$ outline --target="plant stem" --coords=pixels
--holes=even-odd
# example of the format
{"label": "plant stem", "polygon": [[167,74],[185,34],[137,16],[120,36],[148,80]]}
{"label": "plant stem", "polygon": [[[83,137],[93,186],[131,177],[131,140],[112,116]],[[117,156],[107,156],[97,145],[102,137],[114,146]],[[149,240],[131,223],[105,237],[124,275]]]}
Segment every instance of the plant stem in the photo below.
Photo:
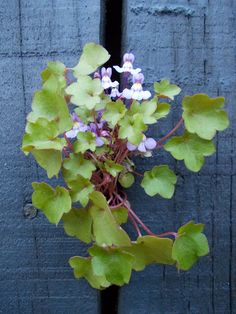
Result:
{"label": "plant stem", "polygon": [[131,220],[137,232],[139,237],[143,235],[142,234],[135,220],[131,214],[132,213],[128,213],[129,217]]}
{"label": "plant stem", "polygon": [[158,146],[169,137],[181,126],[183,122],[183,118],[181,116],[181,118],[178,122],[175,127],[164,136],[157,141],[157,146]]}

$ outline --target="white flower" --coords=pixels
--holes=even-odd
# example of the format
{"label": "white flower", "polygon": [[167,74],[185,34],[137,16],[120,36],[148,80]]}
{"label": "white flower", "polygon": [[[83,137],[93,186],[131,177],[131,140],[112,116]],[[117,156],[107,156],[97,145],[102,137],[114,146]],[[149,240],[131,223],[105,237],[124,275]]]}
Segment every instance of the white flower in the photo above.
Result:
{"label": "white flower", "polygon": [[112,82],[111,79],[112,73],[112,69],[109,67],[106,69],[104,66],[101,70],[101,82],[104,89],[108,89],[108,88],[112,87],[112,88],[117,86],[118,85],[120,84],[116,81]]}
{"label": "white flower", "polygon": [[122,96],[127,99],[133,99],[141,101],[141,100],[145,100],[151,97],[151,93],[148,91],[143,91],[142,84],[144,80],[144,76],[142,73],[138,73],[133,76],[133,84],[131,88],[132,89],[124,89],[122,93]]}
{"label": "white flower", "polygon": [[141,70],[140,68],[134,69],[133,68],[133,63],[135,58],[133,54],[131,53],[125,53],[123,57],[123,63],[122,67],[116,65],[112,67],[119,73],[128,72],[134,75],[135,74],[139,73]]}

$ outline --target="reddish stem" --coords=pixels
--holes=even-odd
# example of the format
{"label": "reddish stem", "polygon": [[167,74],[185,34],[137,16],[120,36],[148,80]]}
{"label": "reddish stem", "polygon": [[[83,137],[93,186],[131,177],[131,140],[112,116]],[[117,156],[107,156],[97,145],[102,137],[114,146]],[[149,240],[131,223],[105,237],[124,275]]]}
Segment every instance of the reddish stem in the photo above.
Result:
{"label": "reddish stem", "polygon": [[164,136],[157,141],[157,146],[160,146],[163,141],[164,141],[169,137],[181,126],[183,122],[183,118],[181,118],[178,122],[175,127]]}
{"label": "reddish stem", "polygon": [[129,217],[131,220],[137,232],[139,237],[143,236],[142,235],[142,234],[135,220],[131,214],[132,213],[128,213]]}

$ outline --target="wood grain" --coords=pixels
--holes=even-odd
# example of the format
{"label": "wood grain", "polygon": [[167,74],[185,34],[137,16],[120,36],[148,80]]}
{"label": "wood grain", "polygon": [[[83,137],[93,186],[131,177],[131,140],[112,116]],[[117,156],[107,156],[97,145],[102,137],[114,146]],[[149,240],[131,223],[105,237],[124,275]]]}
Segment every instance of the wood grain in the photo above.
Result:
{"label": "wood grain", "polygon": [[[158,152],[150,162],[138,160],[140,172],[149,169],[155,164],[168,163],[178,174],[178,184],[173,200],[167,201],[158,197],[152,198],[144,197],[140,188],[133,188],[129,194],[133,207],[148,225],[156,232],[175,230],[181,225],[192,219],[206,224],[205,230],[209,239],[211,251],[209,256],[203,258],[193,269],[186,273],[177,271],[169,267],[163,267],[156,265],[149,267],[143,272],[134,274],[130,285],[122,288],[120,293],[119,314],[147,314],[218,313],[235,313],[236,309],[235,298],[236,294],[235,285],[236,273],[235,252],[236,246],[235,195],[235,144],[236,106],[235,108],[236,88],[235,78],[236,74],[235,52],[236,44],[234,31],[236,23],[236,1],[189,1],[185,0],[173,1],[163,1],[127,0],[124,12],[125,26],[125,33],[123,37],[123,51],[133,51],[136,57],[135,66],[141,67],[146,78],[146,88],[152,89],[151,83],[165,77],[180,85],[182,89],[182,95],[205,92],[212,97],[223,95],[226,99],[226,107],[230,117],[231,124],[230,128],[216,137],[217,154],[209,158],[199,174],[191,173],[185,169],[182,162],[175,162],[166,152]],[[181,114],[181,94],[174,105],[170,119],[161,121],[158,126],[151,129],[150,134],[158,139],[174,126]]]}

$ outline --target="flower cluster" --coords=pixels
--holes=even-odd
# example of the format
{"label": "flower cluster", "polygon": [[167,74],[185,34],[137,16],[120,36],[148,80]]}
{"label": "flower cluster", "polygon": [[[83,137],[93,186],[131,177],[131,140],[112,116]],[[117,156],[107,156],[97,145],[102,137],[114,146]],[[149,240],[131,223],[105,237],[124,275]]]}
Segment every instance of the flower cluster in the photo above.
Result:
{"label": "flower cluster", "polygon": [[[112,66],[121,75],[121,83],[112,80],[112,67],[103,67],[109,58],[108,52],[100,45],[89,43],[84,48],[78,64],[73,68],[67,68],[61,62],[49,62],[47,67],[42,73],[42,89],[36,92],[33,99],[32,111],[27,117],[26,132],[23,139],[22,149],[27,156],[30,152],[41,167],[45,169],[49,178],[61,174],[66,185],[53,187],[44,182],[33,182],[32,204],[43,212],[50,222],[57,225],[61,220],[66,234],[87,243],[91,243],[87,257],[75,256],[70,258],[69,263],[74,270],[75,278],[85,278],[93,288],[102,289],[114,284],[120,286],[129,282],[132,270],[138,271],[142,270],[151,263],[173,265],[182,270],[189,270],[199,258],[209,253],[208,243],[203,231],[204,226],[191,221],[181,227],[176,231],[170,231],[159,234],[151,230],[137,215],[130,204],[126,190],[136,182],[140,184],[147,195],[170,199],[174,194],[177,177],[173,170],[167,165],[157,165],[141,174],[136,168],[133,157],[137,156],[143,158],[152,156],[153,150],[163,149],[178,161],[183,161],[187,169],[194,172],[200,171],[206,157],[212,155],[215,151],[213,139],[217,131],[223,131],[228,125],[227,113],[223,109],[224,97],[210,98],[203,93],[184,97],[182,103],[182,115],[176,125],[165,135],[156,139],[147,136],[148,128],[168,115],[172,102],[181,91],[179,87],[166,80],[154,83],[153,93],[143,88],[144,78],[140,68],[134,68],[134,54],[125,52],[122,66]],[[137,233],[137,239],[131,240],[127,232],[121,227],[129,218]],[[176,132],[180,132],[179,136],[172,136]],[[68,80],[73,74],[73,80]]]}

